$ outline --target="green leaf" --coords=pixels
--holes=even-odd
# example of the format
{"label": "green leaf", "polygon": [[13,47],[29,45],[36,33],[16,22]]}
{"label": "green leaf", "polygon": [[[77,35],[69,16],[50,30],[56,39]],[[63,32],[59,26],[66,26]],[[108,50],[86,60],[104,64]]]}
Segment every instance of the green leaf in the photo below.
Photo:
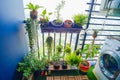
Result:
{"label": "green leaf", "polygon": [[43,16],[46,15],[47,11],[46,13],[46,9],[42,11],[42,14]]}
{"label": "green leaf", "polygon": [[43,6],[35,5],[34,10],[38,10],[39,8],[43,8]]}

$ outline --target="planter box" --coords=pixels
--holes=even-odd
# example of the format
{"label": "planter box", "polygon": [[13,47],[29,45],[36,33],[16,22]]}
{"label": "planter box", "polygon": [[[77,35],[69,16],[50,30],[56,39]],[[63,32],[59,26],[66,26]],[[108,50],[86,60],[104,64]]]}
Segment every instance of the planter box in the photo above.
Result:
{"label": "planter box", "polygon": [[42,33],[46,32],[50,32],[63,33],[69,32],[70,33],[80,33],[80,32],[82,29],[82,27],[78,27],[74,26],[70,28],[65,28],[64,26],[60,27],[55,27],[48,25],[50,26],[45,27],[41,27],[41,31]]}

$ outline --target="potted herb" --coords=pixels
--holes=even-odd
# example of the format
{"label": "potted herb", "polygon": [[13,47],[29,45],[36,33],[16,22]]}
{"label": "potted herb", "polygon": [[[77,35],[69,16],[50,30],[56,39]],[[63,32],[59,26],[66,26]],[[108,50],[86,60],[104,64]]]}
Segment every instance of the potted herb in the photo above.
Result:
{"label": "potted herb", "polygon": [[52,56],[52,60],[54,67],[54,69],[59,69],[60,67],[60,58],[61,58],[60,54],[56,54]]}
{"label": "potted herb", "polygon": [[75,24],[74,26],[77,27],[81,27],[85,24],[87,23],[87,17],[88,19],[87,15],[83,14],[76,14],[74,15],[73,16],[73,20]]}
{"label": "potted herb", "polygon": [[64,7],[65,3],[65,2],[66,1],[62,0],[61,3],[58,4],[55,9],[56,9],[56,17],[57,15],[56,20],[54,20],[51,22],[52,26],[58,27],[62,27],[63,26],[63,22],[61,18],[60,17],[60,12],[63,7]]}
{"label": "potted herb", "polygon": [[[85,58],[87,59],[88,58],[92,58],[97,54],[98,54],[100,47],[99,45],[94,45],[95,39],[97,36],[98,31],[96,30],[94,30],[92,37],[93,35],[93,39],[92,44],[87,44],[83,49],[81,52],[81,53],[86,55]],[[90,67],[90,64],[87,60],[83,60],[80,64],[79,67],[81,71],[86,73],[86,71],[87,73]],[[81,54],[81,56],[82,56],[82,55]]]}
{"label": "potted herb", "polygon": [[34,20],[38,19],[37,18],[38,12],[36,11],[40,8],[42,8],[42,6],[31,4],[33,3],[29,3],[28,5],[27,3],[27,8],[24,9],[28,9],[31,10],[30,13],[30,18]]}
{"label": "potted herb", "polygon": [[52,12],[48,12],[48,14],[46,9],[45,8],[42,12],[41,16],[43,17],[40,18],[41,26],[43,27],[47,27],[47,25],[49,21],[49,16],[52,15]]}
{"label": "potted herb", "polygon": [[60,59],[63,57],[61,55],[63,47],[62,45],[57,45],[56,48],[56,55],[55,53],[52,57],[52,61],[54,66],[54,69],[59,69],[60,65]]}
{"label": "potted herb", "polygon": [[52,54],[53,41],[53,38],[50,36],[48,36],[46,40],[47,47],[48,53],[48,59],[50,62],[50,54]]}
{"label": "potted herb", "polygon": [[70,64],[72,69],[76,69],[79,64],[82,60],[82,57],[80,56],[78,56],[74,53],[70,53],[72,54],[67,54],[65,58],[68,63],[69,64]]}

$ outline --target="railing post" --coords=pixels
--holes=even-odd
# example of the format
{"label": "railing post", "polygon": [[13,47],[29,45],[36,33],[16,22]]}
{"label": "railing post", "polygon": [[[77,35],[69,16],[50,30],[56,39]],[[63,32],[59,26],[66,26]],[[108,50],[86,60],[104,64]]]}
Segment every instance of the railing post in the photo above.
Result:
{"label": "railing post", "polygon": [[77,48],[79,38],[79,34],[78,32],[76,38],[75,49],[74,50],[78,49]]}
{"label": "railing post", "polygon": [[[86,26],[86,30],[89,26],[91,17],[91,15],[94,3],[94,0],[91,0],[90,12],[89,13],[88,18],[88,22]],[[82,45],[82,50],[84,47],[85,42],[87,34],[87,33],[85,32]]]}

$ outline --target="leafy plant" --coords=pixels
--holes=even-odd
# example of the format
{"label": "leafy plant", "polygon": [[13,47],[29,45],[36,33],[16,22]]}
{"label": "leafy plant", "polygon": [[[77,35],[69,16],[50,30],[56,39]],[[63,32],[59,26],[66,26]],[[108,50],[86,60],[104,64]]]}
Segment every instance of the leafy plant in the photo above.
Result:
{"label": "leafy plant", "polygon": [[87,20],[88,16],[84,14],[75,14],[74,16],[73,14],[73,19],[75,23],[82,26],[87,23]]}
{"label": "leafy plant", "polygon": [[76,51],[75,49],[75,54],[78,55],[82,56],[81,51],[82,50],[78,49]]}
{"label": "leafy plant", "polygon": [[92,58],[97,54],[98,54],[100,47],[99,45],[93,45],[92,49],[91,46],[91,44],[87,44],[87,46],[86,44],[82,51],[83,54],[86,54],[86,60],[88,58]]}
{"label": "leafy plant", "polygon": [[78,56],[74,53],[70,54],[67,54],[65,58],[68,63],[68,64],[73,65],[74,65],[78,66],[81,61],[82,61],[82,57],[80,56]]}
{"label": "leafy plant", "polygon": [[66,65],[69,64],[65,61],[64,60],[62,64],[64,65]]}
{"label": "leafy plant", "polygon": [[86,54],[86,60],[89,56],[89,58],[93,58],[96,54],[98,54],[100,47],[99,45],[96,45],[94,44],[95,40],[96,36],[97,38],[98,30],[93,30],[93,36],[92,34],[93,37],[92,44],[88,44],[83,48],[82,53]]}
{"label": "leafy plant", "polygon": [[41,17],[42,15],[42,20],[44,23],[49,21],[49,16],[52,15],[52,12],[48,12],[48,14],[46,9],[45,8],[42,12]]}
{"label": "leafy plant", "polygon": [[61,45],[57,45],[56,48],[56,52],[57,54],[61,54],[62,52],[63,46]]}
{"label": "leafy plant", "polygon": [[31,75],[34,71],[34,62],[35,58],[34,54],[30,52],[30,53],[27,54],[23,59],[23,61],[18,63],[18,66],[17,71],[19,72],[23,72],[23,76],[27,79],[29,79],[30,73]]}
{"label": "leafy plant", "polygon": [[65,47],[64,51],[66,54],[70,54],[72,50],[71,49],[70,44],[67,44]]}
{"label": "leafy plant", "polygon": [[38,30],[38,24],[39,24],[37,20],[33,20],[30,18],[29,17],[26,21],[26,26],[25,27],[28,34],[29,42],[30,49],[33,53],[35,50],[34,49],[34,45],[37,44],[38,40],[37,36],[38,38],[37,28]]}
{"label": "leafy plant", "polygon": [[43,57],[41,58],[43,59],[38,59],[35,54],[36,53],[29,52],[23,59],[22,61],[18,63],[18,67],[17,70],[18,72],[22,72],[24,77],[28,80],[29,80],[31,74],[38,70],[44,70],[47,68],[45,67],[47,63],[47,60],[45,56]]}
{"label": "leafy plant", "polygon": [[55,62],[59,62],[61,60],[59,59],[63,57],[59,55],[61,54],[56,54],[52,56],[52,61]]}
{"label": "leafy plant", "polygon": [[43,6],[35,5],[31,3],[30,3],[26,5],[28,7],[24,9],[28,9],[33,10],[38,10],[39,8],[43,8]]}
{"label": "leafy plant", "polygon": [[37,18],[38,12],[36,11],[40,8],[44,8],[42,6],[31,4],[33,3],[30,3],[26,5],[28,7],[24,9],[28,9],[31,10],[30,13],[30,18],[34,20],[38,19]]}
{"label": "leafy plant", "polygon": [[53,41],[53,38],[50,36],[48,36],[46,40],[47,47],[48,51],[48,58],[50,61],[50,54],[52,54]]}

